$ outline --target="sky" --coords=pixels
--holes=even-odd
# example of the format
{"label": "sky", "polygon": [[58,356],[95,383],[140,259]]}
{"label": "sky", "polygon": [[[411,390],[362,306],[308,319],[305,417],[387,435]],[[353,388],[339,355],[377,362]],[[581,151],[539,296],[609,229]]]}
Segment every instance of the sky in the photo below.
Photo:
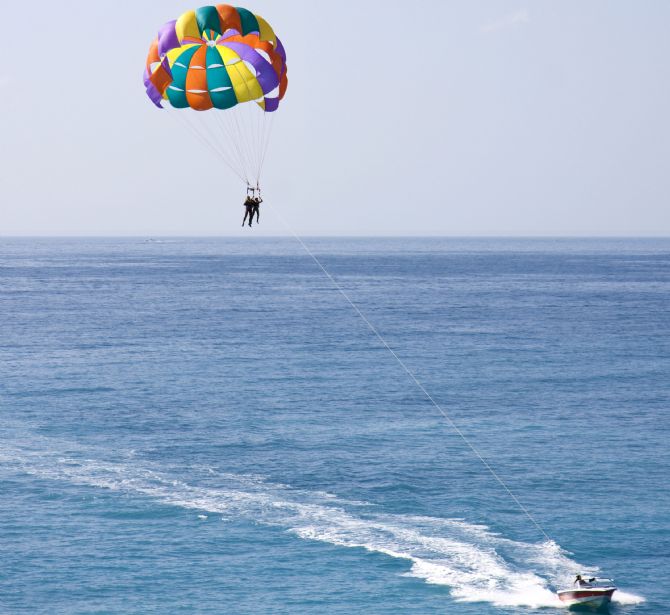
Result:
{"label": "sky", "polygon": [[289,89],[276,118],[262,181],[265,200],[261,227],[241,230],[245,187],[212,152],[147,99],[141,77],[149,44],[163,23],[198,5],[176,0],[121,0],[111,3],[70,0],[60,4],[39,0],[30,3],[4,2],[3,48],[5,61],[0,65],[0,235],[286,235],[289,228],[301,235],[670,236],[670,3],[665,0],[531,0],[420,0],[410,3],[387,0],[340,0],[335,4],[306,0],[256,0],[246,6],[269,21],[282,39],[288,53]]}

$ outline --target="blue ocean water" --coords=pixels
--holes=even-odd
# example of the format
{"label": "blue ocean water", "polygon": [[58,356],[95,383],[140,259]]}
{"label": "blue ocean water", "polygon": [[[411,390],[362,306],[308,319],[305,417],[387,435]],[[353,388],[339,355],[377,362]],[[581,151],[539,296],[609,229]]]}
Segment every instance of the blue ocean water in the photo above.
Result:
{"label": "blue ocean water", "polygon": [[610,612],[640,615],[670,611],[670,240],[460,239],[309,239],[305,241],[388,342],[551,537],[548,542],[431,405],[301,247],[290,239],[1,239],[0,248],[0,613],[431,613],[468,614],[563,613],[551,590],[584,570],[615,577],[621,589]]}

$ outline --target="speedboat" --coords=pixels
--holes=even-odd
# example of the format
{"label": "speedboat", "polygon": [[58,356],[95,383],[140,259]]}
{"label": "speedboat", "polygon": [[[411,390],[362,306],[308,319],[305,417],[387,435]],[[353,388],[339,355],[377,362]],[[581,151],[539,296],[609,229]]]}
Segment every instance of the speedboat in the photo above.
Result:
{"label": "speedboat", "polygon": [[611,601],[612,595],[617,589],[612,579],[602,578],[591,578],[586,581],[578,577],[577,585],[573,588],[560,590],[557,592],[558,598],[572,610],[596,610],[606,608]]}

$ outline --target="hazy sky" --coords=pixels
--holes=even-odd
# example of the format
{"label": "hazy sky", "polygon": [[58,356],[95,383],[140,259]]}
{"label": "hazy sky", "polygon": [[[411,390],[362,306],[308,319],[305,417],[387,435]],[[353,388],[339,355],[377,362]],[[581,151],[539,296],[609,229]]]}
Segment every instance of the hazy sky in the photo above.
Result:
{"label": "hazy sky", "polygon": [[0,234],[108,235],[125,234],[286,234],[283,226],[268,211],[273,206],[302,234],[415,235],[670,235],[670,3],[666,0],[445,1],[341,0],[334,3],[291,0],[254,0],[245,6],[269,20],[287,48],[290,86],[278,115],[264,173],[266,205],[261,228],[240,230],[244,186],[213,154],[151,104],[145,95],[141,77],[149,44],[163,22],[199,5],[176,0],[105,1],[4,2],[3,57],[0,73],[2,144],[0,151]]}

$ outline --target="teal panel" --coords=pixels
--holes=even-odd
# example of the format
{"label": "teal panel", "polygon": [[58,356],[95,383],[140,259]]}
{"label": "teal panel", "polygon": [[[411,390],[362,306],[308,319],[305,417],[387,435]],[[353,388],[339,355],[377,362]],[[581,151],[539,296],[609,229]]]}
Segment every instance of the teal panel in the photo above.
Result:
{"label": "teal panel", "polygon": [[241,20],[242,34],[245,35],[253,32],[260,33],[260,28],[258,22],[255,16],[251,12],[244,8],[236,7],[236,10],[240,16]]}
{"label": "teal panel", "polygon": [[185,108],[189,107],[185,91],[176,91],[169,85],[166,91],[169,100],[172,106],[176,108]]}
{"label": "teal panel", "polygon": [[[189,66],[192,58],[199,48],[195,46],[180,54],[172,67],[172,71],[173,81],[171,85],[182,90],[178,91],[168,87],[167,92],[169,100],[174,107],[180,108],[184,108],[189,106],[186,95],[186,78]],[[183,64],[185,66],[178,66],[177,63]]]}
{"label": "teal panel", "polygon": [[200,47],[198,46],[193,46],[180,54],[171,68],[174,81],[174,85],[180,88],[185,89],[186,77],[192,58]]}
{"label": "teal panel", "polygon": [[[213,68],[207,68],[207,83],[209,92],[212,102],[217,109],[227,109],[236,105],[237,101],[228,72],[225,66]],[[210,47],[207,49],[206,62],[208,67],[215,64],[223,64],[223,60],[220,54],[215,48]],[[212,90],[221,87],[231,88],[220,92],[213,92]]]}
{"label": "teal panel", "polygon": [[219,15],[215,7],[211,6],[206,6],[197,9],[195,11],[197,23],[201,34],[206,30],[210,29],[215,31],[217,34],[221,35],[221,25]]}

